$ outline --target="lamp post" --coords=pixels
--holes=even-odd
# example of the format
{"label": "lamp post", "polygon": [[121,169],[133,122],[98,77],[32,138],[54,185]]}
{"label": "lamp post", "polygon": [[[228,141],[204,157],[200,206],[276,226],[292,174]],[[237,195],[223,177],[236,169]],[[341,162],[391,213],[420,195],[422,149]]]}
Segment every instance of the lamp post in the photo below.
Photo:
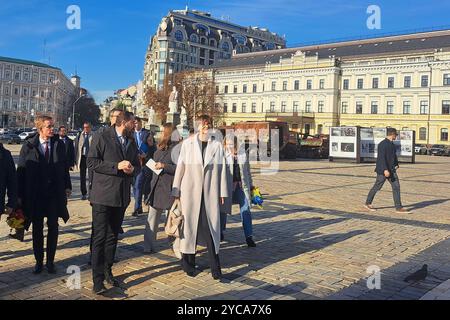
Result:
{"label": "lamp post", "polygon": [[86,94],[82,94],[78,99],[77,98],[73,104],[72,120],[72,132],[74,129],[74,122],[75,110],[75,106],[76,102],[77,102],[82,98],[86,96]]}

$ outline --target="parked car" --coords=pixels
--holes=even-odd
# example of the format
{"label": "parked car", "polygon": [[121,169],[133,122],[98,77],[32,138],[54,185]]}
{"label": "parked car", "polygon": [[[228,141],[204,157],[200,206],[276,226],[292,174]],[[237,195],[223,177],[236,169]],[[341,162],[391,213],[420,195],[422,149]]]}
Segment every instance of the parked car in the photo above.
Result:
{"label": "parked car", "polygon": [[19,134],[19,136],[21,139],[23,141],[31,135],[35,133],[36,132],[30,131],[25,131],[27,132],[23,132]]}
{"label": "parked car", "polygon": [[67,134],[67,135],[70,139],[75,140],[79,132],[77,131],[69,131]]}
{"label": "parked car", "polygon": [[426,145],[422,144],[416,144],[415,147],[415,152],[416,154],[425,155],[428,153],[428,149]]}
{"label": "parked car", "polygon": [[447,146],[445,145],[432,145],[432,146],[429,151],[429,154],[433,156],[449,156],[449,151]]}
{"label": "parked car", "polygon": [[6,128],[0,128],[0,135],[5,134],[11,133],[10,132],[10,130]]}
{"label": "parked car", "polygon": [[21,144],[22,142],[21,138],[18,135],[9,133],[8,134],[4,134],[0,135],[0,142],[4,144]]}

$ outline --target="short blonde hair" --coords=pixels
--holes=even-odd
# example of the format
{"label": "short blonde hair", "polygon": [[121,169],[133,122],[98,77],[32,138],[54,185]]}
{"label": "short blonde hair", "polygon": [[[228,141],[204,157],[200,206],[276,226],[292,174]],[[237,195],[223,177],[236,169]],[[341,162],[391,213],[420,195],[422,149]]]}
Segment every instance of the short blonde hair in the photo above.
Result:
{"label": "short blonde hair", "polygon": [[36,127],[38,131],[42,129],[44,126],[44,122],[47,121],[52,121],[53,119],[52,117],[44,115],[36,117],[36,118],[34,122]]}

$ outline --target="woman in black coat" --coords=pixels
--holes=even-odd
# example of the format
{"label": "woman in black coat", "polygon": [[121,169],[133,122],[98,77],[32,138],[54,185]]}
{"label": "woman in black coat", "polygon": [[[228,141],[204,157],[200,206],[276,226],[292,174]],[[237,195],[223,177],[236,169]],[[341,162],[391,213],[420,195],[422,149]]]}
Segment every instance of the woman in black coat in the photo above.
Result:
{"label": "woman in black coat", "polygon": [[145,158],[141,166],[145,176],[144,183],[143,192],[143,196],[144,200],[147,199],[149,194],[151,190],[151,181],[153,176],[153,172],[145,165],[149,160],[149,159],[153,159],[155,153],[157,149],[155,140],[152,132],[148,136],[147,140],[148,150],[146,154]]}
{"label": "woman in black coat", "polygon": [[35,121],[38,133],[27,138],[21,149],[17,171],[18,187],[18,201],[22,208],[26,218],[25,229],[28,230],[30,225],[33,224],[33,249],[36,262],[34,274],[42,273],[44,256],[44,237],[43,233],[44,223],[44,218],[47,218],[48,233],[47,238],[47,268],[50,274],[56,272],[54,261],[58,237],[58,219],[62,218],[66,223],[70,217],[67,208],[67,198],[70,194],[72,189],[68,167],[66,161],[66,155],[64,143],[57,137],[53,135],[54,124],[51,117],[41,116]]}
{"label": "woman in black coat", "polygon": [[154,160],[156,163],[156,169],[162,169],[162,172],[158,175],[154,172],[151,182],[150,192],[145,202],[149,207],[149,212],[144,235],[144,252],[149,253],[154,252],[154,243],[156,239],[157,232],[160,219],[163,212],[171,208],[171,207],[175,199],[171,196],[173,180],[175,174],[176,166],[172,159],[172,152],[174,147],[178,141],[174,141],[171,136],[178,136],[173,134],[175,129],[171,123],[168,123],[163,126],[163,133],[157,150],[154,154]]}

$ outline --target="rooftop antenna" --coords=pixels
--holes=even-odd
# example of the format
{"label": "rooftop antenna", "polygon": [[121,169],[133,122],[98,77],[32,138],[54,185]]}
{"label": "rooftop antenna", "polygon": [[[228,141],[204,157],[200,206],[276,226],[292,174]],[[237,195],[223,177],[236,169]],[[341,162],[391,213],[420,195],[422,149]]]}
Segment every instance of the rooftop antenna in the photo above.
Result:
{"label": "rooftop antenna", "polygon": [[43,56],[42,61],[45,62],[46,56],[46,39],[44,39],[43,46]]}

